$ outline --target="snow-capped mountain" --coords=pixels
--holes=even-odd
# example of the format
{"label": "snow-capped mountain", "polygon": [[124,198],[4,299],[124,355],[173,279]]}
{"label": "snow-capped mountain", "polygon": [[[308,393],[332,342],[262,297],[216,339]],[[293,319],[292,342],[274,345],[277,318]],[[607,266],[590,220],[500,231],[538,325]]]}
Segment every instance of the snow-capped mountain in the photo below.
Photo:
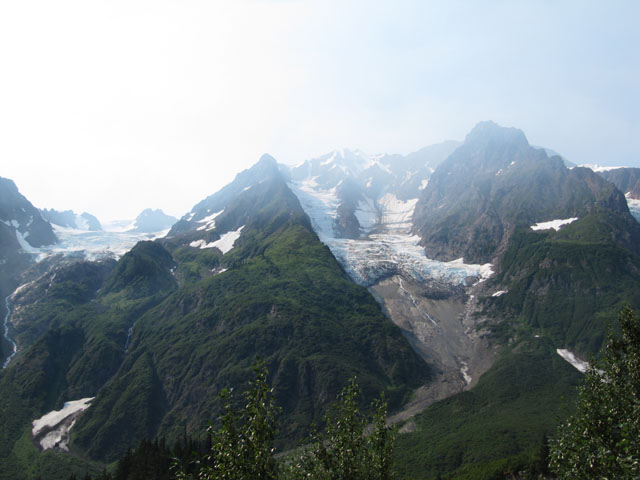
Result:
{"label": "snow-capped mountain", "polygon": [[224,254],[231,250],[251,218],[255,209],[255,195],[260,194],[261,186],[268,186],[270,180],[280,179],[281,175],[274,157],[263,155],[259,161],[253,167],[242,172],[229,184],[216,193],[206,198],[197,204],[172,227],[167,236],[172,242],[187,245],[192,248],[205,249],[216,248]]}
{"label": "snow-capped mountain", "polygon": [[369,156],[358,150],[340,150],[304,162],[290,169],[283,168],[290,176],[289,186],[294,192],[311,220],[316,232],[356,282],[368,286],[375,284],[378,280],[401,273],[416,281],[442,281],[446,283],[463,284],[473,278],[487,278],[491,273],[490,265],[464,265],[462,261],[440,262],[428,259],[419,245],[420,237],[411,234],[413,210],[435,167],[457,147],[457,142],[448,142],[423,149],[405,157],[398,155]]}

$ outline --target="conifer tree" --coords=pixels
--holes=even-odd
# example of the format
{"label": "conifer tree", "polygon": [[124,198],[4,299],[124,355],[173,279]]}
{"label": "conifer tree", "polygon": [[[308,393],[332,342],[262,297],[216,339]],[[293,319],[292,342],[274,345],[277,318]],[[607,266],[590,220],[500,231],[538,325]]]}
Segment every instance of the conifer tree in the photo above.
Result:
{"label": "conifer tree", "polygon": [[596,478],[635,479],[640,478],[640,318],[627,306],[619,315],[620,333],[615,333],[612,329],[608,332],[603,358],[587,370],[584,384],[580,387],[576,413],[560,426],[556,438],[551,441],[551,468],[561,479],[585,479]]}

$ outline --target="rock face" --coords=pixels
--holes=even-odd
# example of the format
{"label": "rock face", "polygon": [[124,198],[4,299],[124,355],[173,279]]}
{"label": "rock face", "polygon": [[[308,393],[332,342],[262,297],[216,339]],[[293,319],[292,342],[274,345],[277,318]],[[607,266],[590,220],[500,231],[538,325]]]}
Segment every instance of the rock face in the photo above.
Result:
{"label": "rock face", "polygon": [[40,213],[24,196],[20,194],[15,184],[12,180],[0,177],[0,221],[6,226],[14,231],[21,246],[25,248],[23,241],[27,242],[29,246],[36,248],[45,245],[56,243],[57,239],[51,227],[50,223],[45,220]]}
{"label": "rock face", "polygon": [[419,235],[428,257],[444,260],[451,260],[462,257],[468,262],[477,263],[489,262],[500,254],[517,225],[529,226],[539,222],[583,216],[588,212],[599,207],[622,213],[628,210],[624,195],[611,184],[586,168],[567,169],[559,157],[548,157],[544,150],[531,147],[521,130],[501,127],[492,122],[481,122],[468,134],[464,143],[436,169],[417,203],[413,219],[413,232]]}
{"label": "rock face", "polygon": [[[232,182],[217,192],[195,205],[190,212],[185,215],[173,225],[167,237],[188,236],[192,240],[205,240],[210,241],[219,239],[219,233],[215,239],[216,233],[206,233],[216,229],[216,224],[223,228],[222,232],[233,230],[244,224],[241,218],[227,218],[227,214],[223,215],[228,203],[237,196],[255,187],[261,183],[280,177],[278,165],[274,158],[265,153],[254,166],[238,174]],[[215,218],[220,214],[220,218]]]}
{"label": "rock face", "polygon": [[178,220],[174,217],[166,214],[160,209],[152,210],[154,209],[145,209],[137,217],[134,224],[133,232],[148,233],[159,232],[170,228]]}
{"label": "rock face", "polygon": [[54,209],[45,209],[41,211],[42,216],[49,222],[63,227],[91,231],[101,231],[102,227],[98,219],[94,216],[86,212],[78,215],[71,210],[62,211],[58,211]]}
{"label": "rock face", "polygon": [[0,295],[5,297],[16,287],[17,277],[31,262],[32,253],[35,248],[56,243],[57,239],[50,224],[43,218],[38,210],[20,193],[12,180],[0,177]]}
{"label": "rock face", "polygon": [[637,200],[640,200],[640,168],[617,168],[611,170],[601,171],[597,173],[607,180],[615,184],[618,189],[624,193],[629,198]]}

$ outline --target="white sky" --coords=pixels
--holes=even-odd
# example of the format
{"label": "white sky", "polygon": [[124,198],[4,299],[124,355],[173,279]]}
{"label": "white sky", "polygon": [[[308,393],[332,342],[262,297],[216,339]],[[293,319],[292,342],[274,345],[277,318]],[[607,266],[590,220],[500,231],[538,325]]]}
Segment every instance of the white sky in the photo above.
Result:
{"label": "white sky", "polygon": [[11,178],[36,207],[88,211],[103,220],[135,217],[144,207],[160,208],[179,217],[268,152],[284,163],[293,163],[342,147],[356,147],[372,153],[389,152],[406,153],[445,139],[461,139],[479,121],[488,119],[524,130],[531,143],[554,149],[576,163],[640,165],[640,1],[517,1],[288,0],[172,1],[106,0],[0,1],[0,176]]}

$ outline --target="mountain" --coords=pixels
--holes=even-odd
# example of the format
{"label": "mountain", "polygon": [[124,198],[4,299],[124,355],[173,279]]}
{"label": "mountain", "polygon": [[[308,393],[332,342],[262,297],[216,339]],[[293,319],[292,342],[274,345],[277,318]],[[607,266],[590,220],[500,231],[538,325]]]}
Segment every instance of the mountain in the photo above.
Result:
{"label": "mountain", "polygon": [[[563,411],[561,398],[573,399],[582,374],[566,361],[572,354],[582,360],[599,351],[604,333],[623,303],[640,308],[640,225],[631,215],[623,190],[588,168],[567,168],[561,159],[529,144],[522,131],[482,121],[461,143],[447,142],[407,155],[369,155],[357,150],[337,150],[289,168],[267,154],[222,189],[201,201],[172,226],[165,238],[140,242],[118,259],[89,262],[77,258],[39,261],[21,275],[21,285],[10,297],[12,334],[19,346],[17,355],[0,374],[0,478],[15,478],[22,471],[30,478],[60,471],[58,478],[112,461],[143,438],[181,438],[185,433],[199,436],[224,407],[216,395],[227,386],[242,392],[255,357],[266,360],[277,403],[283,407],[277,448],[288,449],[323,412],[349,377],[356,375],[367,400],[384,390],[393,410],[390,420],[401,427],[395,466],[403,478],[489,478],[529,468],[545,434],[550,434]],[[70,432],[52,425],[51,435],[62,435],[57,450],[37,453],[43,435],[31,437],[32,422],[67,403],[87,408],[77,412]]]}
{"label": "mountain", "polygon": [[636,168],[620,167],[621,168],[603,169],[599,170],[597,173],[607,180],[615,184],[620,191],[624,192],[627,199],[628,206],[631,214],[640,222],[640,168]]}
{"label": "mountain", "polygon": [[640,200],[640,168],[632,168],[624,167],[622,168],[617,168],[598,172],[600,176],[615,184],[618,189],[626,194],[630,198]]}
{"label": "mountain", "polygon": [[559,157],[548,157],[544,150],[531,147],[521,130],[501,127],[491,122],[481,122],[468,134],[463,145],[459,148],[435,171],[416,206],[413,231],[421,236],[428,257],[449,260],[462,257],[471,262],[489,262],[502,251],[516,228],[557,219],[581,218],[600,207],[624,216],[629,214],[624,195],[611,184],[588,169],[582,168],[567,169]]}
{"label": "mountain", "polygon": [[290,180],[300,185],[302,189],[312,189],[326,192],[334,196],[335,209],[332,227],[338,237],[356,239],[372,231],[383,212],[384,205],[390,202],[411,202],[425,186],[435,167],[441,162],[458,146],[458,142],[450,141],[424,148],[407,156],[395,155],[383,155],[369,156],[358,150],[339,150],[304,162],[292,168],[283,167],[288,173]]}
{"label": "mountain", "polygon": [[[3,232],[11,232],[16,237],[15,242],[27,253],[31,248],[56,243],[57,240],[50,224],[44,219],[40,213],[20,192],[12,180],[0,177],[0,221],[7,228],[3,228]],[[4,246],[14,242],[7,239],[2,242]]]}
{"label": "mountain", "polygon": [[103,229],[98,219],[94,216],[86,212],[81,214],[77,214],[71,210],[59,211],[52,209],[44,209],[40,211],[43,217],[52,224],[68,228],[90,231],[99,231]]}
{"label": "mountain", "polygon": [[[199,203],[161,240],[139,243],[118,261],[99,264],[83,262],[48,273],[14,294],[16,332],[21,342],[20,353],[0,376],[0,397],[5,399],[0,413],[5,429],[0,435],[0,454],[7,473],[25,468],[24,450],[36,455],[36,447],[19,439],[28,438],[31,422],[68,401],[96,397],[72,427],[70,450],[97,460],[113,460],[143,438],[159,436],[175,439],[187,432],[199,435],[223,407],[216,395],[225,387],[243,389],[257,355],[266,361],[279,404],[283,406],[280,446],[285,447],[305,433],[351,376],[356,376],[368,400],[384,390],[393,407],[398,409],[412,391],[430,378],[430,369],[413,351],[397,327],[385,317],[376,301],[366,289],[353,283],[314,232],[311,223],[272,157],[263,157],[254,167],[238,175],[230,185]],[[44,468],[48,455],[41,455],[35,468]]]}
{"label": "mountain", "polygon": [[[4,299],[17,286],[19,274],[31,264],[33,255],[39,247],[56,243],[57,239],[50,224],[45,220],[37,209],[21,194],[12,180],[0,177],[0,297]],[[6,358],[13,346],[3,339],[2,344],[2,359]],[[6,306],[3,301],[2,310],[4,319]]]}
{"label": "mountain", "polygon": [[177,220],[176,218],[166,214],[160,209],[149,209],[149,208],[142,211],[135,219],[133,228],[130,231],[134,232],[151,233],[163,231],[169,229]]}

